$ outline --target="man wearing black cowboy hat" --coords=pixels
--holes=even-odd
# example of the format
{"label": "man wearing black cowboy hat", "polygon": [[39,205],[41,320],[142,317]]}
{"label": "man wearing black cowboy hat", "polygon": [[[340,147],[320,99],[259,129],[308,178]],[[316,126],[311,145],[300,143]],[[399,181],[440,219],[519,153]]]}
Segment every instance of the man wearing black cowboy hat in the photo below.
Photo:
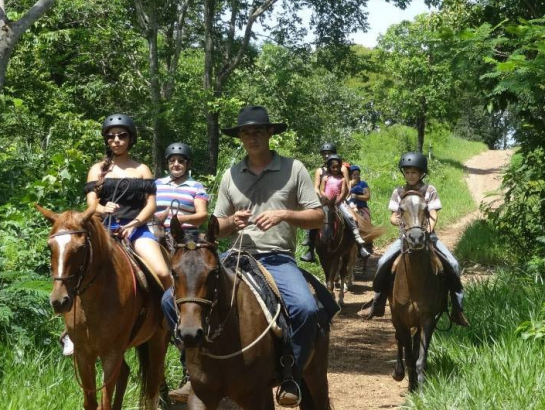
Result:
{"label": "man wearing black cowboy hat", "polygon": [[297,266],[294,256],[297,228],[310,229],[322,227],[324,215],[309,174],[300,161],[281,156],[269,148],[269,141],[272,136],[284,132],[288,126],[283,123],[271,123],[266,109],[260,106],[251,106],[240,109],[237,127],[221,129],[224,134],[240,139],[247,153],[245,158],[225,172],[220,186],[214,215],[218,218],[220,226],[220,236],[230,236],[233,243],[239,231],[244,230],[240,247],[264,265],[274,277],[290,316],[291,330],[291,346],[295,362],[293,373],[295,382],[284,380],[277,396],[280,405],[291,407],[298,405],[300,398],[299,384],[301,380],[304,366],[310,354],[316,333],[318,308],[303,275]]}

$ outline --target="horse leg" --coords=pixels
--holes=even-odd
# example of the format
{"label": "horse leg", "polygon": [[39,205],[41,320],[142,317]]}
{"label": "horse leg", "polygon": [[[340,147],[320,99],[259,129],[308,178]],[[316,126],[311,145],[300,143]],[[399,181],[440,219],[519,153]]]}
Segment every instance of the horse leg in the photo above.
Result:
{"label": "horse leg", "polygon": [[[120,351],[114,351],[106,355],[100,357],[103,365],[104,384],[102,388],[101,407],[100,405],[99,410],[111,410],[113,393],[119,377],[124,359],[124,354]],[[122,405],[123,398],[120,395],[119,400]]]}
{"label": "horse leg", "polygon": [[159,393],[161,385],[165,379],[164,374],[164,365],[165,357],[168,347],[168,332],[166,327],[161,327],[141,348],[146,350],[145,354],[139,355],[142,361],[140,365],[143,370],[142,375],[147,379],[143,382],[146,387],[143,398],[146,402],[144,408],[156,409],[158,404]]}
{"label": "horse leg", "polygon": [[435,320],[432,319],[427,321],[422,327],[423,336],[420,341],[419,348],[419,352],[418,359],[416,364],[417,380],[419,385],[423,384],[425,380],[425,372],[427,364],[427,358],[429,347],[435,327]]}
{"label": "horse leg", "polygon": [[122,405],[124,394],[126,390],[129,375],[130,371],[129,367],[124,359],[123,359],[118,379],[115,388],[115,392],[113,408],[115,410],[122,410]]}
{"label": "horse leg", "polygon": [[397,381],[401,381],[404,379],[405,375],[405,368],[403,362],[403,345],[402,343],[397,336],[397,332],[396,331],[397,349],[397,356],[396,365],[394,371],[392,375],[393,379]]}
{"label": "horse leg", "polygon": [[188,398],[187,405],[187,410],[217,410],[221,400],[211,397],[212,396],[207,397],[207,402],[206,404],[196,396],[196,394],[192,391],[191,391]]}
{"label": "horse leg", "polygon": [[235,402],[244,410],[274,410],[275,408],[273,393],[269,387],[265,387],[264,389],[258,389],[250,395],[236,400]]}
{"label": "horse leg", "polygon": [[76,346],[76,350],[74,353],[75,364],[80,377],[84,395],[84,402],[83,406],[85,410],[95,410],[98,408],[98,404],[96,394],[96,370],[95,368],[96,356],[90,357],[83,355],[79,355]]}
{"label": "horse leg", "polygon": [[342,258],[340,265],[340,279],[341,283],[339,295],[339,300],[338,302],[341,307],[344,306],[344,284],[348,273],[347,269],[349,261],[349,254],[345,254]]}
{"label": "horse leg", "polygon": [[304,371],[304,377],[302,389],[302,399],[300,407],[301,410],[327,410],[331,408],[329,394],[327,373],[328,367],[329,339],[329,333],[320,331],[315,344],[314,354]]}
{"label": "horse leg", "polygon": [[401,328],[396,328],[396,338],[401,342],[403,350],[405,362],[406,367],[409,378],[409,391],[415,391],[417,383],[416,378],[415,359],[413,354],[412,339],[410,332],[410,328],[403,326],[399,327]]}

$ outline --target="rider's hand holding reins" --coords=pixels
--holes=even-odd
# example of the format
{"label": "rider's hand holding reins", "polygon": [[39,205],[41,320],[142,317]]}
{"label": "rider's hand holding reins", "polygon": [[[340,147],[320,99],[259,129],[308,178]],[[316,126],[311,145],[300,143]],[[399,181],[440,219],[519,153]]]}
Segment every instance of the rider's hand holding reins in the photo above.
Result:
{"label": "rider's hand holding reins", "polygon": [[243,229],[249,225],[249,220],[252,215],[251,211],[247,209],[243,210],[240,210],[235,212],[233,216],[233,221],[234,229],[235,231],[239,231]]}
{"label": "rider's hand holding reins", "polygon": [[102,213],[111,214],[120,207],[119,206],[117,203],[111,202],[107,202],[106,205],[100,207],[103,209],[99,209],[99,212]]}
{"label": "rider's hand holding reins", "polygon": [[283,210],[271,210],[261,213],[258,217],[257,216],[253,222],[260,230],[266,231],[284,221],[285,216],[286,212]]}

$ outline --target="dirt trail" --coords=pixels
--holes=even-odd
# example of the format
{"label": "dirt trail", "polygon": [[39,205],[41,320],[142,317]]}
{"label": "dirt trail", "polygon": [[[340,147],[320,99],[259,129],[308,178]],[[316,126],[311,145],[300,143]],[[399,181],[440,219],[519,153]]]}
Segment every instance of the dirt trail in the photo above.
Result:
{"label": "dirt trail", "polygon": [[[344,295],[346,305],[336,319],[332,330],[329,369],[330,394],[335,410],[387,409],[399,407],[403,403],[408,381],[397,382],[392,379],[391,374],[393,370],[396,354],[394,332],[390,319],[389,307],[387,308],[385,317],[366,321],[361,320],[356,314],[363,303],[372,297],[372,275],[376,268],[376,264],[383,251],[379,249],[369,260],[367,270],[363,277],[354,281],[351,291]],[[512,151],[500,151],[492,150],[474,157],[464,164],[467,170],[467,182],[474,198],[477,203],[493,201],[498,199],[487,195],[500,187],[500,171],[512,155]],[[464,217],[448,227],[438,230],[441,239],[451,250],[468,224],[479,216],[479,210]],[[236,409],[236,406],[224,401],[222,409]]]}
{"label": "dirt trail", "polygon": [[[360,320],[356,314],[362,303],[372,298],[371,277],[376,267],[376,262],[382,253],[379,249],[371,259],[366,274],[362,280],[355,281],[352,291],[345,296],[346,305],[336,321],[331,338],[332,343],[329,374],[331,398],[336,409],[343,410],[396,408],[403,403],[408,381],[398,382],[394,381],[391,376],[396,355],[394,332],[390,319],[389,307],[387,308],[385,317],[368,321]],[[499,197],[487,195],[500,187],[500,171],[512,155],[512,151],[493,151],[484,152],[466,162],[468,187],[477,203],[495,201]],[[464,217],[448,227],[439,229],[439,237],[451,250],[468,224],[479,216],[479,210]]]}

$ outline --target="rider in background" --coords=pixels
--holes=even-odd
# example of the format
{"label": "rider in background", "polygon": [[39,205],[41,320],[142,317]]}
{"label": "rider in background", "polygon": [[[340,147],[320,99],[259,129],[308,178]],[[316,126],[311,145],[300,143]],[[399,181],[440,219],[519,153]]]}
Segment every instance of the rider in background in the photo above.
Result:
{"label": "rider in background", "polygon": [[347,189],[344,176],[341,171],[342,163],[341,159],[336,155],[330,155],[326,162],[327,171],[322,179],[320,187],[320,197],[324,197],[334,201],[335,205],[339,206],[346,196]]}
{"label": "rider in background", "polygon": [[352,165],[350,168],[350,172],[349,193],[348,202],[351,208],[355,209],[360,214],[370,221],[370,211],[367,203],[370,199],[371,196],[370,189],[366,181],[361,180],[361,171],[360,167],[356,165]]}
{"label": "rider in background", "polygon": [[[461,272],[458,262],[449,250],[438,238],[434,231],[438,217],[438,212],[442,207],[438,194],[434,186],[425,184],[422,179],[428,174],[428,166],[427,159],[421,152],[410,152],[402,155],[399,164],[399,169],[403,173],[406,183],[403,190],[395,188],[388,205],[391,212],[390,222],[395,226],[399,226],[401,218],[399,205],[402,198],[402,193],[410,190],[425,191],[425,198],[429,215],[429,224],[427,228],[436,249],[441,256],[441,260],[447,265],[445,270],[453,308],[451,316],[452,321],[461,326],[468,326],[469,324],[463,313],[463,289],[460,277]],[[389,277],[393,262],[401,252],[402,241],[399,237],[386,251],[379,261],[373,283],[375,294],[373,300],[366,303],[358,314],[365,319],[383,316],[390,283]]]}
{"label": "rider in background", "polygon": [[[192,178],[189,172],[191,168],[192,152],[191,148],[183,143],[177,142],[168,146],[165,153],[169,173],[167,177],[157,179],[155,182],[157,186],[157,208],[156,217],[170,207],[173,200],[179,201],[179,207],[176,215],[186,233],[197,237],[199,233],[199,226],[207,220],[208,195],[203,185]],[[185,348],[181,345],[177,345],[180,351],[184,374],[179,388],[169,392],[169,397],[178,402],[186,402],[191,390],[191,386],[185,360]],[[174,290],[172,286],[164,294],[162,300],[162,308],[172,333],[177,322],[177,315],[174,303]],[[169,232],[171,219],[176,211],[171,209],[167,218],[164,223],[165,229]]]}
{"label": "rider in background", "polygon": [[[314,188],[319,197],[322,197],[322,189],[321,191],[322,180],[327,172],[327,161],[330,156],[337,154],[337,149],[335,144],[330,143],[326,143],[322,145],[320,152],[324,161],[324,165],[316,169],[314,179]],[[356,222],[350,212],[350,210],[345,207],[341,206],[341,210],[346,221],[349,225],[353,233],[357,243],[360,257],[365,258],[371,254],[364,248],[364,242],[360,235]],[[309,230],[306,234],[306,238],[302,245],[308,245],[309,248],[307,253],[299,258],[302,260],[308,262],[312,262],[316,261],[314,253],[317,230]],[[341,160],[341,166],[340,170],[344,178],[346,187],[345,194],[342,198],[343,201],[348,193],[349,179],[349,168],[344,165]]]}
{"label": "rider in background", "polygon": [[[207,220],[207,207],[209,198],[203,185],[192,178],[190,174],[192,155],[191,147],[183,143],[178,142],[169,145],[165,151],[165,156],[167,163],[169,174],[167,177],[157,179],[155,182],[157,186],[157,209],[155,215],[158,216],[171,206],[173,200],[179,201],[179,207],[177,211],[177,217],[183,228],[186,231],[198,233],[198,227]],[[170,230],[170,221],[175,210],[171,209],[167,218],[164,223],[165,229]]]}
{"label": "rider in background", "polygon": [[[147,166],[132,159],[129,152],[137,140],[137,130],[132,118],[123,114],[113,114],[106,117],[102,127],[102,134],[106,148],[106,154],[103,160],[93,165],[88,173],[87,182],[84,189],[87,196],[87,203],[89,207],[95,207],[95,215],[99,215],[118,237],[129,240],[136,252],[158,276],[165,290],[171,287],[173,282],[169,269],[164,259],[156,237],[149,231],[146,222],[153,216],[156,206],[155,200],[156,188],[151,172]],[[64,340],[64,354],[71,354],[70,349],[71,342],[65,336]]]}

